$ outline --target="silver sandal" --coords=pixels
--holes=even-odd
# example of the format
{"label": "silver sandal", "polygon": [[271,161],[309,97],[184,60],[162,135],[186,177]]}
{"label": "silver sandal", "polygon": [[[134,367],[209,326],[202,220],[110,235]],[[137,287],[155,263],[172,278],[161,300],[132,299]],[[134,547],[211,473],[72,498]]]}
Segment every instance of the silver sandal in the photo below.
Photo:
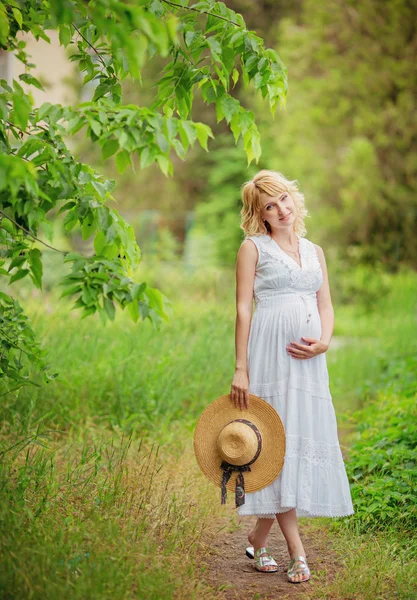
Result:
{"label": "silver sandal", "polygon": [[[266,573],[274,573],[278,570],[278,566],[276,562],[265,547],[258,549],[254,554],[254,548],[251,546],[246,549],[246,555],[250,558],[255,559],[255,567],[259,572]],[[262,567],[268,567],[268,566],[277,567],[274,569],[266,569]],[[266,552],[267,556],[260,556]]]}
{"label": "silver sandal", "polygon": [[[302,583],[308,581],[310,578],[311,573],[307,563],[305,557],[299,555],[292,559],[289,565],[287,572],[288,581],[292,583]],[[299,574],[308,575],[308,578],[297,581],[293,581],[293,580],[289,578]],[[294,568],[295,561],[299,561],[305,565],[305,566],[300,565]]]}

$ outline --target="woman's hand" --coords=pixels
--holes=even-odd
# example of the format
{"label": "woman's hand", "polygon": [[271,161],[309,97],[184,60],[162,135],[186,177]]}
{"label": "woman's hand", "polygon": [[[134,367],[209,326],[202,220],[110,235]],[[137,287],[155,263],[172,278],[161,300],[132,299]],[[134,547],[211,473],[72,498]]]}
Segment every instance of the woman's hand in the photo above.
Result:
{"label": "woman's hand", "polygon": [[291,356],[296,359],[306,359],[311,358],[327,351],[329,346],[322,341],[317,339],[311,338],[302,337],[301,339],[307,342],[310,345],[300,344],[292,341],[286,348],[288,353]]}
{"label": "woman's hand", "polygon": [[240,408],[241,410],[249,408],[249,392],[248,394],[249,380],[247,370],[237,368],[234,375],[231,388],[231,398],[236,408]]}

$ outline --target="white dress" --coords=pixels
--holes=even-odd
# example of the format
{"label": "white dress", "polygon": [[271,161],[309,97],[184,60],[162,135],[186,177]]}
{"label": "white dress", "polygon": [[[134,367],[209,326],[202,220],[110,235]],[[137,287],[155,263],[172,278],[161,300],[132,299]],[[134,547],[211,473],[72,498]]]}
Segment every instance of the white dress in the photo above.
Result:
{"label": "white dress", "polygon": [[245,494],[245,503],[237,509],[239,515],[254,515],[265,518],[274,518],[276,514],[296,508],[296,515],[302,517],[336,517],[354,514],[349,484],[339,443],[336,417],[329,386],[326,352],[309,359],[294,359],[285,349],[293,341],[303,344],[302,336],[321,339],[321,324],[316,295],[324,279],[314,243],[304,238],[299,238],[301,267],[268,235],[256,235],[245,238],[253,241],[258,250],[254,287],[255,310],[252,317],[248,342],[249,392],[262,398],[274,407],[283,422],[286,435],[286,451],[283,467],[278,477],[268,486],[258,491]]}

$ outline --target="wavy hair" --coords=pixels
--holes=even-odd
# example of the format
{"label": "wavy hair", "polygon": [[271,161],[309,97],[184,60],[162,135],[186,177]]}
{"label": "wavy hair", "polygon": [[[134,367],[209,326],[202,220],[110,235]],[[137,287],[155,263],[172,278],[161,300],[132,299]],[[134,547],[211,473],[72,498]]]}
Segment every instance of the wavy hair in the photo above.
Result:
{"label": "wavy hair", "polygon": [[296,207],[296,216],[294,224],[294,231],[299,237],[303,237],[307,231],[304,222],[305,217],[308,216],[308,211],[305,206],[304,196],[299,190],[297,179],[293,181],[287,179],[279,172],[268,170],[260,170],[253,178],[242,185],[241,190],[242,207],[240,212],[241,220],[241,228],[244,232],[246,236],[257,235],[263,235],[271,231],[269,223],[265,224],[262,219],[261,214],[262,206],[260,200],[260,192],[263,192],[272,197],[280,194],[287,191],[293,199]]}

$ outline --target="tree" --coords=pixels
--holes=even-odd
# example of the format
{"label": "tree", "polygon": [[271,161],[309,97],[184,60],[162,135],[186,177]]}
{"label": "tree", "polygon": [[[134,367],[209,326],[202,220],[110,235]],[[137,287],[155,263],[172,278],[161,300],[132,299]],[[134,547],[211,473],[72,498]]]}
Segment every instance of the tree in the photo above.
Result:
{"label": "tree", "polygon": [[[142,256],[132,229],[116,210],[108,208],[116,182],[105,179],[87,164],[79,162],[64,141],[82,129],[101,149],[103,161],[114,155],[119,174],[132,165],[132,155],[138,153],[141,169],[156,162],[166,177],[174,175],[170,155],[173,150],[182,160],[196,140],[208,152],[208,139],[214,136],[209,125],[191,120],[195,89],[199,89],[205,102],[215,105],[217,121],[226,120],[236,145],[241,138],[249,166],[261,156],[260,139],[253,112],[245,109],[231,93],[239,78],[267,98],[272,118],[279,106],[284,106],[287,92],[287,70],[275,50],[265,48],[262,39],[247,28],[244,19],[221,2],[209,0],[190,5],[186,0],[176,3],[165,0],[144,0],[131,4],[110,0],[92,2],[70,1],[11,0],[0,3],[0,44],[2,49],[14,53],[27,69],[10,85],[0,79],[0,273],[10,284],[28,276],[35,287],[42,288],[42,246],[56,249],[42,240],[50,232],[53,219],[64,213],[66,231],[80,228],[83,239],[94,238],[94,256],[83,256],[77,253],[65,253],[64,260],[72,265],[72,271],[62,278],[63,296],[70,296],[86,317],[97,312],[103,320],[114,318],[116,306],[127,309],[134,322],[148,318],[156,327],[169,318],[169,300],[158,290],[136,280],[136,271]],[[58,29],[60,44],[71,50],[70,61],[76,61],[84,78],[83,83],[98,82],[92,100],[75,106],[53,105],[47,102],[36,108],[30,93],[24,90],[22,83],[42,89],[42,85],[30,72],[34,66],[25,50],[25,41],[17,39],[21,30],[49,42],[47,30]],[[19,303],[8,294],[0,292],[0,369],[6,391],[13,391],[30,383],[28,367],[35,364],[47,381],[55,377]],[[155,86],[157,90],[150,106],[124,105],[121,82],[128,76],[140,83],[143,65],[157,55],[168,61]]]}

